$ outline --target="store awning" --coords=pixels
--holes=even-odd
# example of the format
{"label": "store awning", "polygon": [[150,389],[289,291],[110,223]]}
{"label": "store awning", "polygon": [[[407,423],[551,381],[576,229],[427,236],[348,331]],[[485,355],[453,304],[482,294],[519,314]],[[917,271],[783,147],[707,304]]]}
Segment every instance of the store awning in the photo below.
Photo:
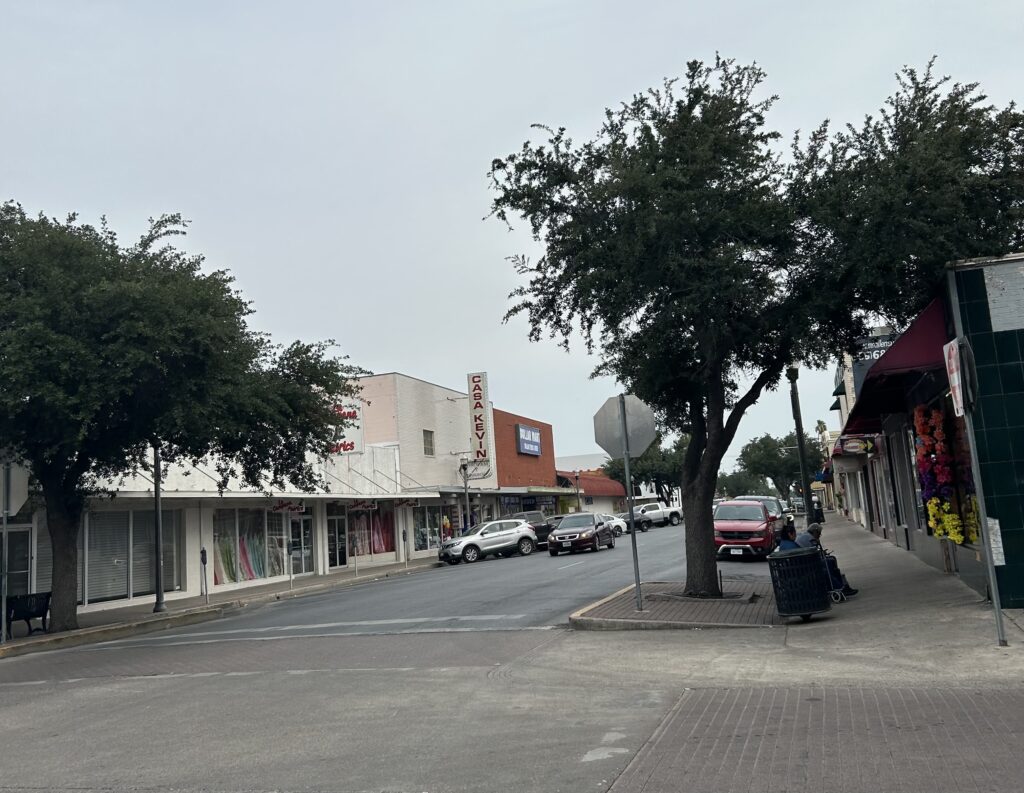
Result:
{"label": "store awning", "polygon": [[839,410],[841,409],[840,401],[837,397],[828,410],[832,411]]}
{"label": "store awning", "polygon": [[935,370],[944,369],[943,345],[948,341],[945,309],[941,298],[936,298],[918,315],[908,328],[873,365],[866,374],[863,386],[843,429],[843,435],[876,433],[881,432],[882,415],[903,412],[906,408],[907,391],[924,375]]}
{"label": "store awning", "polygon": [[845,394],[845,382],[840,382],[835,388],[831,395],[838,397]]}

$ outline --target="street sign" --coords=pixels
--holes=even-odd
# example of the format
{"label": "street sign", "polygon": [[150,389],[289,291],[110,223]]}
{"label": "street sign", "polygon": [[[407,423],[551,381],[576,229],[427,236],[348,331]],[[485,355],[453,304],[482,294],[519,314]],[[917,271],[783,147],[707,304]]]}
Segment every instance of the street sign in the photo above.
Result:
{"label": "street sign", "polygon": [[[637,397],[632,395],[625,395],[622,401],[625,408],[625,424],[628,435],[628,449],[632,457],[640,457],[655,439],[657,433],[653,411]],[[620,397],[610,397],[594,416],[595,442],[614,459],[622,458],[624,454],[624,440],[623,423],[619,407]]]}
{"label": "street sign", "polygon": [[0,487],[0,510],[4,510],[9,518],[18,513],[28,499],[28,483],[29,479],[27,469],[21,466],[13,464],[0,464]]}
{"label": "street sign", "polygon": [[964,400],[961,373],[959,339],[954,339],[943,346],[946,369],[949,382],[955,417],[964,417]]}

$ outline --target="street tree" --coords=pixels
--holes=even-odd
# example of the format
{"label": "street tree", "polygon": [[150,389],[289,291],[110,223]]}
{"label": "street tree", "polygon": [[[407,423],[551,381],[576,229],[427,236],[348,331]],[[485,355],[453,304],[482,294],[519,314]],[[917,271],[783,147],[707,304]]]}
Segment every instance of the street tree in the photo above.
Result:
{"label": "street tree", "polygon": [[1024,115],[1013,103],[1001,108],[989,102],[977,83],[958,83],[936,74],[933,59],[923,71],[905,66],[897,75],[897,88],[876,113],[833,134],[826,121],[805,140],[793,143],[794,171],[790,189],[800,221],[801,247],[806,257],[804,280],[811,285],[809,311],[819,310],[824,302],[847,321],[858,322],[868,313],[883,317],[901,329],[942,289],[946,264],[954,260],[1003,254],[1024,249]]}
{"label": "street tree", "polygon": [[[770,481],[783,499],[788,498],[790,487],[799,482],[801,473],[796,433],[792,432],[781,438],[766,434],[749,442],[742,447],[738,459],[740,466],[748,472]],[[809,476],[822,468],[825,458],[817,439],[805,433],[804,445]]]}
{"label": "street tree", "polygon": [[[677,437],[671,444],[664,445],[664,436],[660,432],[655,440],[641,456],[631,461],[630,472],[634,482],[643,482],[648,484],[655,490],[660,500],[667,504],[671,502],[671,494],[681,481],[682,471],[682,461],[688,439],[684,436]],[[624,461],[619,458],[607,461],[603,467],[607,476],[628,487],[625,477]]]}
{"label": "street tree", "polygon": [[547,141],[524,143],[519,151],[493,161],[489,174],[493,191],[492,215],[507,223],[522,216],[544,251],[534,262],[520,255],[511,259],[526,283],[512,293],[513,304],[506,316],[526,315],[534,342],[550,335],[567,347],[581,330],[588,350],[600,354],[597,372],[612,375],[653,408],[667,427],[690,435],[680,477],[686,526],[686,592],[720,596],[713,536],[712,505],[720,465],[745,413],[767,389],[775,387],[786,364],[821,354],[823,341],[841,346],[848,332],[826,312],[815,313],[799,269],[799,241],[786,191],[786,171],[772,148],[779,136],[765,125],[773,97],[759,97],[765,75],[759,67],[717,58],[713,64],[690,62],[684,78],[647,91],[608,111],[595,138],[578,145],[563,128],[538,127]]}
{"label": "street tree", "polygon": [[764,477],[740,468],[732,472],[719,474],[716,490],[716,495],[723,497],[734,497],[742,495],[752,495],[763,494],[767,489],[767,483]]}
{"label": "street tree", "polygon": [[334,406],[355,392],[355,368],[330,354],[329,343],[276,345],[246,324],[252,310],[225,271],[203,272],[201,257],[183,254],[169,243],[186,229],[179,215],[158,218],[136,244],[123,247],[105,222],[96,228],[71,216],[64,220],[28,216],[18,204],[6,203],[0,206],[0,430],[3,454],[26,464],[41,492],[53,554],[51,625],[55,631],[76,628],[78,533],[87,499],[104,489],[103,483],[143,468],[156,447],[168,462],[215,460],[222,486],[231,478],[264,492],[289,486],[307,491],[322,484],[313,460],[328,455],[341,427]]}

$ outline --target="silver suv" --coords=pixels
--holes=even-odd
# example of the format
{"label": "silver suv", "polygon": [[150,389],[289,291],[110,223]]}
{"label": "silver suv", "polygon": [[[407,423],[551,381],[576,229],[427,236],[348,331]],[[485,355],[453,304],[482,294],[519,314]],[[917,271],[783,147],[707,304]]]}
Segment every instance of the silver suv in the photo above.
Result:
{"label": "silver suv", "polygon": [[517,552],[525,556],[533,553],[537,545],[537,536],[529,523],[519,519],[504,519],[485,523],[472,528],[464,535],[445,541],[439,551],[439,560],[454,565],[461,561],[472,563],[487,555],[513,556]]}

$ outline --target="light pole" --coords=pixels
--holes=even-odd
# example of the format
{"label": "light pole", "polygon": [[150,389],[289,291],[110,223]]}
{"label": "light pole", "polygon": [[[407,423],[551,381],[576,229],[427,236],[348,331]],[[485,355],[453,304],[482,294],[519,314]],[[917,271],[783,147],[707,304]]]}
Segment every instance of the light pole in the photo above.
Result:
{"label": "light pole", "polygon": [[467,456],[460,457],[460,470],[463,480],[464,487],[465,517],[464,522],[461,532],[464,536],[470,524],[470,511],[469,490],[468,486],[469,478],[469,461]]}
{"label": "light pole", "polygon": [[576,491],[577,501],[577,511],[580,512],[582,511],[581,507],[580,494],[580,473],[578,469],[574,471]]}
{"label": "light pole", "polygon": [[786,376],[791,384],[791,395],[792,409],[797,439],[797,448],[800,468],[801,486],[805,508],[805,526],[813,522],[811,496],[807,471],[807,466],[804,442],[804,436],[797,383],[798,371],[797,366],[793,365],[786,368]]}

